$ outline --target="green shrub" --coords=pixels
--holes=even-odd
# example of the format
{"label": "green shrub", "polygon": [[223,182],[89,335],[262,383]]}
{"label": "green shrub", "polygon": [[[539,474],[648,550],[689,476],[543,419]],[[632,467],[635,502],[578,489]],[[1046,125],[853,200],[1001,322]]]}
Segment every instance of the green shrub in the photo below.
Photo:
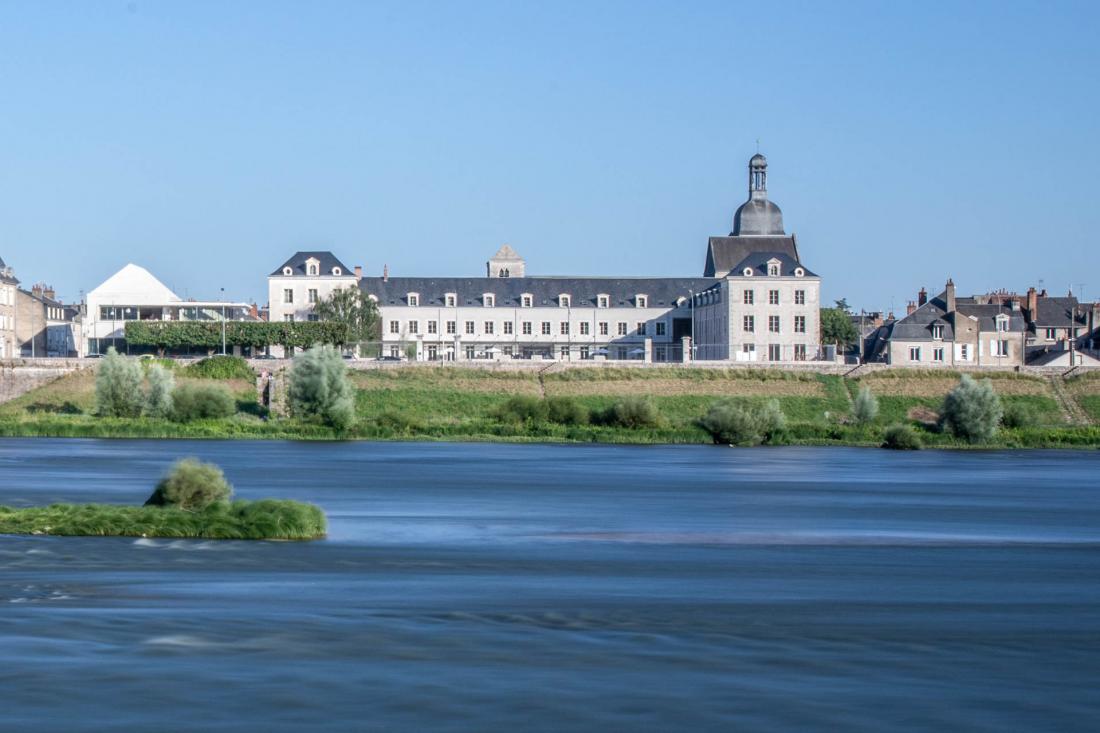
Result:
{"label": "green shrub", "polygon": [[1025,403],[1014,402],[1005,405],[1001,421],[1002,426],[1006,428],[1026,428],[1034,426],[1039,422],[1037,414],[1034,408],[1030,405]]}
{"label": "green shrub", "polygon": [[138,360],[118,354],[114,347],[109,347],[106,357],[101,360],[96,377],[96,414],[103,417],[137,417],[141,415],[144,404],[144,394],[142,389],[143,371]]}
{"label": "green shrub", "polygon": [[587,425],[590,420],[590,412],[587,407],[581,404],[571,397],[558,396],[546,398],[547,419],[551,422],[566,425]]}
{"label": "green shrub", "polygon": [[616,402],[604,410],[593,416],[593,421],[606,426],[633,429],[659,426],[661,421],[659,412],[653,402],[647,397],[627,397]]}
{"label": "green shrub", "polygon": [[493,409],[492,416],[502,422],[515,423],[534,423],[545,422],[548,418],[548,408],[547,401],[537,397],[525,395],[517,395],[511,397]]}
{"label": "green shrub", "polygon": [[225,386],[218,384],[205,384],[185,383],[176,387],[172,393],[173,406],[170,419],[181,422],[203,419],[212,419],[228,417],[234,414],[236,410],[235,400]]}
{"label": "green shrub", "polygon": [[184,375],[189,377],[213,379],[235,379],[254,380],[256,375],[246,361],[240,357],[225,355],[219,355],[200,360],[188,366],[182,370]]}
{"label": "green shrub", "polygon": [[172,372],[166,369],[159,364],[154,363],[149,368],[147,374],[148,387],[145,393],[143,414],[148,417],[159,418],[165,418],[171,414],[173,406],[173,398],[172,394],[175,387],[175,380]]}
{"label": "green shrub", "polygon": [[381,430],[398,433],[408,433],[421,431],[424,427],[422,423],[403,413],[392,411],[387,411],[377,415],[374,419],[376,424]]}
{"label": "green shrub", "polygon": [[773,441],[785,427],[785,418],[776,400],[770,400],[762,405],[745,404],[729,401],[723,401],[713,404],[699,423],[711,436],[715,443],[750,446]]}
{"label": "green shrub", "polygon": [[923,444],[919,435],[911,426],[902,424],[896,424],[888,427],[884,432],[884,440],[882,444],[883,448],[898,450],[918,450],[922,448]]}
{"label": "green shrub", "polygon": [[1001,421],[1003,410],[1000,398],[994,390],[991,382],[987,378],[977,383],[969,374],[963,374],[959,383],[945,398],[941,412],[941,426],[954,435],[972,442],[987,440],[993,437]]}
{"label": "green shrub", "polygon": [[146,506],[172,506],[189,511],[200,511],[214,504],[224,504],[228,503],[233,491],[220,468],[213,464],[205,463],[193,458],[187,458],[176,462],[165,477],[157,485],[153,493],[145,503]]}
{"label": "green shrub", "polygon": [[289,400],[291,416],[307,420],[318,420],[342,431],[351,427],[355,419],[354,389],[347,375],[347,368],[339,352],[331,346],[316,345],[294,358],[289,377]]}
{"label": "green shrub", "polygon": [[852,416],[857,423],[863,425],[867,425],[874,421],[878,414],[879,410],[878,400],[867,386],[861,386],[853,402]]}

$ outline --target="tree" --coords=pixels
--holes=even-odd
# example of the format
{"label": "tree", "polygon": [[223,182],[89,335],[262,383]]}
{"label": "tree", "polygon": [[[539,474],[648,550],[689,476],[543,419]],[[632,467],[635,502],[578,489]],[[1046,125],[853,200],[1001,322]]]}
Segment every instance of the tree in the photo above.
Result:
{"label": "tree", "polygon": [[969,374],[963,374],[958,385],[946,396],[941,413],[941,425],[956,436],[975,442],[992,438],[1001,422],[1003,409],[1000,398],[994,390],[989,378],[977,383]]}
{"label": "tree", "polygon": [[821,334],[821,343],[826,344],[836,344],[842,348],[857,343],[859,339],[859,333],[846,311],[839,308],[823,308],[820,312]]}
{"label": "tree", "polygon": [[105,417],[137,417],[141,415],[144,404],[144,393],[142,389],[143,376],[142,369],[137,360],[118,354],[114,347],[109,347],[106,357],[102,359],[96,377],[96,414]]}
{"label": "tree", "polygon": [[867,386],[862,386],[859,390],[853,402],[852,416],[857,423],[865,425],[873,422],[877,415],[879,410],[879,404],[877,399]]}
{"label": "tree", "polygon": [[317,345],[295,358],[289,377],[289,399],[291,415],[299,418],[320,420],[340,430],[350,428],[354,421],[354,389],[347,375],[347,369],[339,353],[333,347]]}
{"label": "tree", "polygon": [[175,387],[174,374],[159,364],[153,364],[149,369],[147,374],[148,388],[145,394],[143,414],[148,417],[161,418],[168,417],[173,407],[173,398],[172,393]]}
{"label": "tree", "polygon": [[158,483],[153,493],[145,503],[146,506],[172,506],[189,511],[200,511],[214,504],[227,503],[232,496],[233,488],[226,480],[221,469],[212,463],[205,463],[193,458],[187,458],[176,462],[162,481]]}
{"label": "tree", "polygon": [[836,309],[840,310],[846,313],[850,313],[851,311],[850,307],[845,298],[842,298],[834,301]]}
{"label": "tree", "polygon": [[380,335],[380,324],[378,308],[375,302],[358,287],[346,287],[335,290],[326,297],[319,300],[314,306],[314,312],[321,321],[343,324],[345,337],[338,345],[357,344],[364,341],[377,340]]}

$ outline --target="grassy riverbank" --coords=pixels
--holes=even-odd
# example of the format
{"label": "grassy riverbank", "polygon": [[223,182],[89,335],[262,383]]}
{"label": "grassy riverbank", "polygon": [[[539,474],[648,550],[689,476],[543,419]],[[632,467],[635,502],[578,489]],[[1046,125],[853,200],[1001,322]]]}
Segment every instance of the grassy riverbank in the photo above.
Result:
{"label": "grassy riverbank", "polygon": [[[697,422],[715,401],[723,398],[754,404],[776,399],[788,422],[781,441],[792,444],[829,445],[880,445],[886,427],[896,423],[912,424],[928,447],[973,447],[933,428],[944,395],[957,383],[958,374],[907,370],[880,371],[858,379],[782,370],[622,369],[574,369],[540,375],[534,372],[422,367],[351,372],[356,389],[356,425],[347,432],[287,418],[265,419],[255,404],[254,385],[240,377],[216,380],[232,391],[239,413],[229,418],[183,422],[145,418],[99,418],[94,416],[94,378],[85,372],[70,375],[0,406],[0,436],[292,439],[386,439],[632,443],[710,443],[711,437]],[[998,447],[1099,447],[1100,439],[1100,375],[1087,374],[1065,380],[997,372],[988,375],[1005,405],[1023,407],[1029,415],[1027,426],[1002,430],[990,445]],[[569,399],[585,412],[596,416],[627,397],[646,396],[656,408],[657,422],[642,428],[603,424],[563,424],[542,420],[501,419],[500,408],[513,396]],[[879,397],[879,417],[867,427],[854,424],[851,418],[852,399],[863,385]]]}
{"label": "grassy riverbank", "polygon": [[112,536],[162,538],[311,540],[325,537],[326,520],[322,511],[314,505],[285,500],[262,500],[253,502],[243,501],[216,504],[201,511],[188,511],[171,507],[136,507],[96,504],[71,505],[65,504],[16,509],[0,506],[0,534],[19,534],[73,536]]}

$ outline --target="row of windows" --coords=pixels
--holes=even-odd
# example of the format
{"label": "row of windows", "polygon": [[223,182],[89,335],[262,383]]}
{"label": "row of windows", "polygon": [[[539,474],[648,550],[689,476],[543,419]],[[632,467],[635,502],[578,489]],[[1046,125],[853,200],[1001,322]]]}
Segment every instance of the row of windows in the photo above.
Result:
{"label": "row of windows", "polygon": [[[1002,339],[992,341],[993,357],[1005,357],[1010,356],[1009,341]],[[932,362],[941,363],[945,361],[945,347],[934,347],[930,349]],[[919,346],[910,346],[909,351],[909,361],[914,362],[922,361],[924,350]],[[971,357],[969,344],[959,344],[959,361],[969,361]]]}
{"label": "row of windows", "polygon": [[[770,315],[768,318],[768,331],[772,333],[782,333],[781,317],[777,315]],[[806,317],[801,315],[797,315],[793,317],[793,331],[796,333],[806,333]],[[743,331],[749,333],[755,332],[756,328],[756,320],[754,315],[745,315],[743,318]]]}
{"label": "row of windows", "polygon": [[[781,305],[779,289],[770,289],[767,296],[769,305]],[[751,289],[747,289],[743,291],[743,303],[749,305],[755,304],[755,291]],[[805,305],[806,299],[804,290],[799,289],[794,291],[794,305]]]}
{"label": "row of windows", "polygon": [[[406,294],[406,304],[411,307],[419,307],[421,301],[419,293],[411,292]],[[521,294],[520,299],[520,307],[529,308],[534,307],[535,301],[533,294]],[[444,297],[444,307],[457,307],[458,302],[457,293],[447,293]],[[648,295],[638,294],[634,298],[634,306],[640,308],[648,308]],[[611,308],[611,300],[609,295],[597,295],[597,308]],[[557,298],[558,307],[570,308],[572,300],[569,294],[560,294]],[[484,307],[495,307],[495,294],[486,293],[482,295],[481,301]]]}
{"label": "row of windows", "polygon": [[[767,344],[767,361],[782,361],[782,345],[778,344]],[[807,357],[807,346],[804,344],[795,344],[793,347],[793,352],[792,356],[795,361],[805,361]],[[742,352],[750,357],[750,360],[755,359],[756,349],[756,343],[742,343]]]}
{"label": "row of windows", "polygon": [[[599,336],[610,336],[610,322],[600,322],[595,325]],[[579,335],[592,335],[592,323],[586,321],[578,323]],[[523,320],[520,325],[522,335],[533,335],[534,322]],[[542,321],[540,325],[540,335],[553,335],[553,323],[549,321]],[[411,334],[420,333],[420,320],[407,320],[407,332]],[[446,334],[453,335],[457,333],[458,321],[446,321],[444,325]],[[389,320],[389,334],[401,334],[401,322],[398,320]],[[617,322],[616,327],[616,335],[625,336],[629,334],[628,322]],[[667,323],[658,321],[654,326],[655,335],[662,336],[667,335]],[[495,321],[484,321],[482,334],[495,334],[496,325]],[[464,333],[469,335],[476,334],[476,321],[464,321]],[[503,335],[513,335],[515,324],[509,320],[502,323]],[[439,322],[430,319],[426,324],[427,334],[437,334]],[[637,322],[634,331],[637,335],[647,335],[648,325],[644,322]],[[562,335],[568,335],[570,331],[570,322],[562,321],[558,323],[558,332]]]}

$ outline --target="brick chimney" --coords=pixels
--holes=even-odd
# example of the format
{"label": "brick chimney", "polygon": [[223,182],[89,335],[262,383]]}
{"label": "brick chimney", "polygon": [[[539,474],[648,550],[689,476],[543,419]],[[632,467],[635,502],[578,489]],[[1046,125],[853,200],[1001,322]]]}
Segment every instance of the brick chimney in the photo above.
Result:
{"label": "brick chimney", "polygon": [[43,291],[45,297],[51,300],[56,300],[56,293],[55,289],[51,286],[46,286]]}
{"label": "brick chimney", "polygon": [[361,280],[363,276],[363,269],[361,265],[355,265],[354,270],[355,276],[357,280]]}
{"label": "brick chimney", "polygon": [[906,312],[907,316],[913,314],[917,309],[917,304],[912,301],[907,302]]}
{"label": "brick chimney", "polygon": [[32,286],[31,291],[32,295],[37,297],[41,297],[43,293],[43,285],[39,283]]}
{"label": "brick chimney", "polygon": [[946,285],[946,291],[945,295],[946,303],[946,310],[948,313],[952,313],[956,311],[956,289],[952,279],[948,278]]}
{"label": "brick chimney", "polygon": [[922,287],[918,294],[918,298],[917,303],[918,307],[927,304],[927,293],[926,288]]}
{"label": "brick chimney", "polygon": [[1038,294],[1035,287],[1029,287],[1026,295],[1028,315],[1029,319],[1033,321],[1036,317],[1037,313],[1037,308]]}
{"label": "brick chimney", "polygon": [[383,273],[383,282],[388,282],[388,264],[384,264]]}

